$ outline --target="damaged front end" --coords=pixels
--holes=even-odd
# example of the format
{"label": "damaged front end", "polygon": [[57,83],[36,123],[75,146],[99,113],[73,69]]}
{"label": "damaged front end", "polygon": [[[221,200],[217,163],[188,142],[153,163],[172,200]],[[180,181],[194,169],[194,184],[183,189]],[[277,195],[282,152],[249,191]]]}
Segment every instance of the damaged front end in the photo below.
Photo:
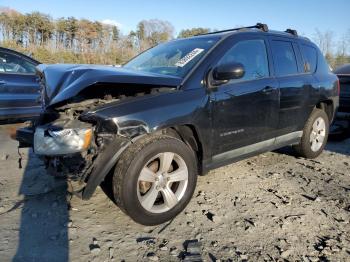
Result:
{"label": "damaged front end", "polygon": [[123,148],[130,143],[130,138],[120,136],[112,129],[108,130],[108,120],[96,122],[89,122],[81,120],[81,116],[100,105],[106,104],[108,102],[117,101],[117,98],[104,101],[90,100],[86,100],[79,103],[68,103],[63,106],[51,108],[43,113],[40,120],[31,127],[17,130],[17,139],[20,143],[20,147],[33,147],[34,153],[42,158],[49,174],[58,177],[65,178],[69,181],[68,185],[71,192],[85,199],[90,198],[96,187],[101,183],[100,178],[102,174],[108,173],[115,163],[109,163],[115,153],[121,148]]}
{"label": "damaged front end", "polygon": [[[114,108],[118,103],[144,96],[174,90],[174,87],[165,87],[161,85],[149,84],[118,83],[101,83],[94,81],[91,85],[84,88],[79,87],[79,93],[74,93],[66,87],[60,87],[64,91],[59,92],[54,90],[50,93],[56,93],[55,97],[48,98],[48,88],[45,74],[41,74],[42,82],[42,102],[45,108],[39,119],[30,127],[17,130],[17,138],[20,147],[32,147],[35,153],[43,159],[49,174],[59,177],[67,178],[70,191],[84,199],[90,198],[97,187],[116,163],[118,158],[125,148],[131,143],[133,138],[149,132],[147,125],[133,120],[126,120],[120,123],[117,116],[112,118],[99,115],[97,111],[103,108]],[[51,100],[62,96],[69,91],[70,95],[61,101],[50,104]]]}

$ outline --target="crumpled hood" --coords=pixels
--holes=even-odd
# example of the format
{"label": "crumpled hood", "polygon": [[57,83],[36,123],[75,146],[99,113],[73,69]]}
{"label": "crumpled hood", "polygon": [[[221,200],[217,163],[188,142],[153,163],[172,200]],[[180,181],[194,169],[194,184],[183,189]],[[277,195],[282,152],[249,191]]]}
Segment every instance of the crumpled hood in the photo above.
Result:
{"label": "crumpled hood", "polygon": [[37,67],[38,73],[41,77],[46,90],[42,90],[42,96],[44,96],[43,107],[49,106],[76,96],[80,92],[84,89],[92,85],[99,83],[114,83],[119,84],[123,83],[128,84],[141,84],[153,86],[171,86],[175,87],[180,85],[182,80],[180,77],[171,76],[153,73],[132,70],[123,68],[119,68],[110,66],[90,65],[64,64],[60,64],[48,65],[42,64]]}

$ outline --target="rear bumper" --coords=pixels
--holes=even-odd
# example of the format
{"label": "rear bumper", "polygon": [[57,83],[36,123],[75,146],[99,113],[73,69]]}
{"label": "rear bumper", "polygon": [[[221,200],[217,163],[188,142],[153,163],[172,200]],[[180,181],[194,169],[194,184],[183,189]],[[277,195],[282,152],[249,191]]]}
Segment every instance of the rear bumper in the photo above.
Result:
{"label": "rear bumper", "polygon": [[19,143],[19,148],[22,148],[33,147],[34,135],[34,129],[30,127],[25,127],[27,128],[21,128],[16,131],[16,139]]}

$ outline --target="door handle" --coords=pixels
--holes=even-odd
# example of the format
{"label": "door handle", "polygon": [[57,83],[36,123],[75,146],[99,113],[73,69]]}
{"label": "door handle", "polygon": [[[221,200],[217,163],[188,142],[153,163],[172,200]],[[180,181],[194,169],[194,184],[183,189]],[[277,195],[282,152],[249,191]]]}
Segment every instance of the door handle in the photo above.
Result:
{"label": "door handle", "polygon": [[266,86],[266,87],[262,89],[262,92],[266,94],[268,94],[274,91],[276,89],[274,87],[270,86]]}
{"label": "door handle", "polygon": [[0,80],[0,85],[2,85],[6,84],[6,82],[2,80]]}

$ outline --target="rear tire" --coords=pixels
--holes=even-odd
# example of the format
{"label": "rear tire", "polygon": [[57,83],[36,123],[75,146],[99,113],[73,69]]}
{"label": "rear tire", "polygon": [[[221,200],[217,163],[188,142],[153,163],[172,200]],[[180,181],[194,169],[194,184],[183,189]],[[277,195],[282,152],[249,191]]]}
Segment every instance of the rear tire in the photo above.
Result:
{"label": "rear tire", "polygon": [[188,204],[194,192],[197,179],[197,164],[194,152],[184,143],[179,139],[163,135],[152,135],[138,141],[131,145],[121,156],[115,168],[113,179],[113,189],[115,201],[120,208],[135,221],[144,225],[155,225],[163,223],[173,218],[181,212]]}
{"label": "rear tire", "polygon": [[323,110],[319,109],[314,109],[306,123],[303,131],[303,135],[299,144],[293,147],[297,154],[303,157],[312,159],[318,157],[322,152],[327,142],[329,131],[329,120],[327,114]]}

